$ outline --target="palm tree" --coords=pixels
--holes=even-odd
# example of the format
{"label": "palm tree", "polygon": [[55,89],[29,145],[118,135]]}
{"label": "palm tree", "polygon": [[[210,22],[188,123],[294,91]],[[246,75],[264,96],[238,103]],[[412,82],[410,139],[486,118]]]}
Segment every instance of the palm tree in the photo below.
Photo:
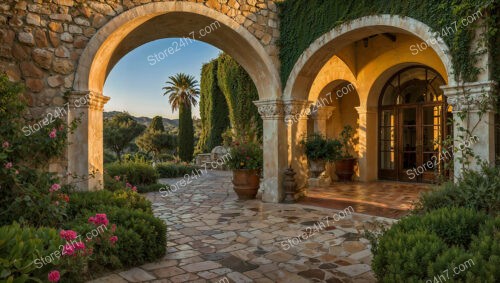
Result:
{"label": "palm tree", "polygon": [[186,107],[196,106],[199,93],[198,83],[193,76],[182,73],[179,73],[174,76],[169,76],[169,81],[166,82],[167,86],[163,88],[165,91],[164,95],[169,95],[169,101],[171,105],[173,112],[180,108],[181,104],[185,104]]}
{"label": "palm tree", "polygon": [[192,106],[196,106],[199,93],[198,83],[194,77],[183,73],[179,73],[174,76],[170,76],[168,81],[166,82],[167,86],[163,88],[165,91],[164,95],[169,95],[169,102],[173,111],[179,110],[179,130],[178,134],[179,156],[183,161],[191,161],[193,157],[194,147],[194,131],[191,110]]}

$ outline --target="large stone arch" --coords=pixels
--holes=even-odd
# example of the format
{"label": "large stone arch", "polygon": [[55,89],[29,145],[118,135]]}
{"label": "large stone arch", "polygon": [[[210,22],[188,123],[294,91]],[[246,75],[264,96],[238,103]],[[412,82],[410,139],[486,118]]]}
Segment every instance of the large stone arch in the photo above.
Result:
{"label": "large stone arch", "polygon": [[[354,84],[360,101],[360,106],[356,108],[359,124],[358,132],[359,176],[360,181],[368,181],[377,179],[377,168],[369,164],[377,164],[376,142],[377,138],[377,104],[372,103],[378,96],[375,90],[386,75],[406,64],[416,64],[429,65],[440,72],[450,83],[454,83],[452,72],[452,62],[446,45],[441,38],[432,33],[430,27],[421,22],[411,18],[391,15],[375,15],[357,19],[344,24],[323,35],[315,41],[305,50],[296,63],[289,77],[283,93],[283,99],[303,101],[315,100],[322,89],[332,81],[339,79],[346,79]],[[381,33],[390,33],[398,35],[403,44],[396,40],[394,49],[388,49],[375,56],[358,70],[356,64],[349,60],[350,56],[356,56],[347,48],[355,43]],[[430,43],[428,49],[413,55],[406,44],[418,44],[424,41]],[[297,142],[293,142],[289,154],[299,161],[301,155],[300,149],[296,146]],[[299,136],[305,127],[297,126],[291,136]],[[307,165],[303,162],[298,161],[294,166],[300,172]]]}
{"label": "large stone arch", "polygon": [[[70,105],[76,105],[85,95],[89,101],[88,107],[73,107],[69,113],[69,119],[81,116],[82,121],[76,132],[70,136],[70,145],[68,149],[68,171],[80,176],[93,175],[88,181],[78,183],[82,190],[101,188],[103,179],[103,126],[102,115],[103,107],[109,98],[102,93],[105,80],[114,65],[128,52],[141,45],[157,39],[171,37],[191,37],[191,31],[195,34],[195,39],[209,43],[225,51],[241,64],[254,81],[261,100],[279,99],[281,95],[281,85],[277,63],[272,54],[272,46],[263,46],[271,40],[264,35],[259,39],[245,27],[237,17],[233,18],[202,3],[182,1],[150,3],[132,8],[117,15],[97,31],[87,44],[77,64]],[[197,36],[199,30],[218,22],[218,26],[201,38]],[[281,146],[277,148],[270,147],[266,150],[278,153]],[[274,159],[269,162],[268,167],[278,166]],[[264,127],[265,132],[272,129]],[[246,18],[253,18],[248,13]],[[270,169],[266,171],[279,172]],[[277,141],[279,137],[273,137]]]}
{"label": "large stone arch", "polygon": [[88,43],[79,60],[73,87],[76,91],[89,91],[101,93],[105,79],[115,64],[126,54],[133,49],[143,44],[157,39],[171,37],[190,37],[190,33],[218,21],[221,25],[217,30],[199,39],[215,46],[228,53],[239,62],[250,75],[256,84],[261,99],[276,98],[281,95],[281,86],[277,67],[259,40],[243,26],[224,14],[199,3],[174,1],[176,2],[161,2],[151,3],[136,7],[126,11],[115,17],[98,31]]}
{"label": "large stone arch", "polygon": [[297,61],[289,76],[282,96],[286,99],[306,99],[310,88],[316,76],[322,67],[333,55],[337,53],[345,47],[354,42],[375,34],[392,32],[409,34],[415,36],[423,41],[435,43],[429,45],[443,62],[447,75],[450,80],[449,84],[454,83],[452,73],[453,71],[451,58],[449,54],[449,49],[442,39],[436,34],[432,32],[430,27],[423,23],[412,18],[384,14],[364,17],[351,21],[333,29],[316,40],[304,51]]}

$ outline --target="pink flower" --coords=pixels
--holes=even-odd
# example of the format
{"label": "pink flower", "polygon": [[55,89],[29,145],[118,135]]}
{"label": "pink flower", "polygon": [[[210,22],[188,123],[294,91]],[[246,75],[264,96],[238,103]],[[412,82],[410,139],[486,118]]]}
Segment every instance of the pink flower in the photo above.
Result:
{"label": "pink flower", "polygon": [[49,132],[49,137],[52,139],[56,138],[57,134],[56,136],[57,131],[54,127],[50,133]]}
{"label": "pink flower", "polygon": [[116,181],[120,181],[120,176],[114,176],[114,178]]}
{"label": "pink flower", "polygon": [[53,184],[49,190],[50,192],[54,192],[59,190],[61,187],[59,184],[55,183],[56,184]]}
{"label": "pink flower", "polygon": [[116,236],[111,236],[113,237],[109,237],[111,238],[109,239],[112,244],[114,244],[118,241],[118,237]]}
{"label": "pink flower", "polygon": [[70,241],[76,239],[77,237],[77,233],[75,231],[71,230],[61,230],[60,232],[60,236],[61,238],[67,240],[65,241]]}
{"label": "pink flower", "polygon": [[19,171],[17,170],[15,170],[15,174],[18,175],[19,173]]}
{"label": "pink flower", "polygon": [[53,203],[57,206],[59,206],[59,201],[56,201]]}
{"label": "pink flower", "polygon": [[135,186],[134,185],[131,189],[132,191],[137,192],[137,187]]}
{"label": "pink flower", "polygon": [[127,182],[126,185],[127,188],[132,188],[132,185],[131,184]]}
{"label": "pink flower", "polygon": [[60,275],[59,271],[55,270],[53,270],[48,274],[48,278],[49,282],[58,282],[60,279]]}
{"label": "pink flower", "polygon": [[95,216],[89,217],[88,221],[89,223],[93,223],[96,226],[102,225],[106,226],[110,223],[109,222],[107,218],[106,214],[96,214]]}
{"label": "pink flower", "polygon": [[66,244],[63,248],[62,255],[68,255],[70,256],[74,254],[75,252],[75,251],[74,247],[70,244]]}
{"label": "pink flower", "polygon": [[7,169],[9,169],[13,167],[13,166],[12,162],[8,162],[3,166]]}
{"label": "pink flower", "polygon": [[85,249],[85,245],[84,243],[80,241],[81,242],[74,243],[74,246],[76,250],[83,250]]}
{"label": "pink flower", "polygon": [[2,145],[3,148],[8,148],[10,145],[8,141],[4,141]]}
{"label": "pink flower", "polygon": [[115,232],[116,228],[116,224],[113,224],[111,228],[111,231],[114,232]]}

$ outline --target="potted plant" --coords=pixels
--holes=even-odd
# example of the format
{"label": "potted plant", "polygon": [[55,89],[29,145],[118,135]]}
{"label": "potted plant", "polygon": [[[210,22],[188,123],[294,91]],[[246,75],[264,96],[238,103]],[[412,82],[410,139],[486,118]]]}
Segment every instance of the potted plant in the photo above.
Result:
{"label": "potted plant", "polygon": [[256,142],[234,142],[230,149],[230,156],[227,165],[233,172],[233,188],[240,200],[254,199],[260,186],[260,173],[263,163],[263,154],[261,146]]}
{"label": "potted plant", "polygon": [[301,144],[305,148],[305,153],[308,159],[309,167],[312,177],[317,178],[325,170],[325,166],[327,161],[333,161],[337,158],[340,153],[340,149],[341,145],[339,141],[335,140],[331,140],[326,138],[320,134],[315,133],[307,137],[302,139]]}
{"label": "potted plant", "polygon": [[357,159],[350,153],[354,151],[352,145],[354,134],[354,130],[352,126],[346,125],[340,134],[339,141],[341,145],[341,151],[339,157],[335,162],[335,172],[339,179],[339,181],[352,181],[352,177],[355,173],[354,168],[356,164]]}

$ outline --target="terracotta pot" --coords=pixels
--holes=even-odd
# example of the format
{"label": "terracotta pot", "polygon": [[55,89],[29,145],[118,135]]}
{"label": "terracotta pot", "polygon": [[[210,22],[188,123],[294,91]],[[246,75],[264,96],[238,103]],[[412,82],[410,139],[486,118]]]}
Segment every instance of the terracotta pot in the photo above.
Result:
{"label": "terracotta pot", "polygon": [[335,172],[339,179],[339,181],[352,181],[352,178],[355,172],[354,169],[355,166],[357,161],[355,158],[349,158],[351,159],[347,159],[337,160],[335,163]]}
{"label": "terracotta pot", "polygon": [[320,174],[325,171],[326,160],[310,160],[309,163],[309,167],[312,177],[315,178],[319,177]]}
{"label": "terracotta pot", "polygon": [[255,199],[257,193],[260,186],[260,181],[259,170],[245,169],[234,169],[233,172],[233,188],[240,200]]}

